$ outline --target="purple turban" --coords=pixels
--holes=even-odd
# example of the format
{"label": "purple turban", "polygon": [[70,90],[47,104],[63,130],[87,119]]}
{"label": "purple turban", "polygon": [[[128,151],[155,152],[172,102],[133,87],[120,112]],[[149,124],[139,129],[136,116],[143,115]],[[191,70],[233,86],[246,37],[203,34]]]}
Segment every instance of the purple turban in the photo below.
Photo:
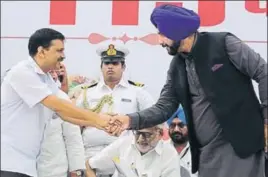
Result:
{"label": "purple turban", "polygon": [[192,34],[196,32],[200,25],[200,19],[199,15],[194,12],[194,11],[186,9],[187,8],[180,7],[173,5],[168,4],[164,4],[154,9],[151,15],[151,21],[155,27],[159,30],[159,32],[168,38],[175,41],[180,41],[186,38]]}

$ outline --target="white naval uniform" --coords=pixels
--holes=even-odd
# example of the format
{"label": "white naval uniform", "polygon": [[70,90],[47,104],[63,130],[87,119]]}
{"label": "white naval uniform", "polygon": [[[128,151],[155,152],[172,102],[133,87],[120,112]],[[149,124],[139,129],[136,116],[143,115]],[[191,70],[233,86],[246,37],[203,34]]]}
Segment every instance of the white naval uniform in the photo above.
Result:
{"label": "white naval uniform", "polygon": [[[141,155],[140,151],[136,147],[133,133],[120,138],[105,148],[101,152],[97,154],[89,160],[89,164],[92,169],[96,169],[97,172],[108,171],[113,165],[112,159],[116,157],[120,160],[119,165],[120,166],[124,168],[129,171],[132,170],[137,177],[180,177],[180,171],[179,160],[177,157],[177,153],[172,144],[166,143],[162,140],[159,141],[155,148],[143,155]],[[116,170],[112,177],[125,177]]]}
{"label": "white naval uniform", "polygon": [[[130,84],[122,78],[118,85],[115,86],[114,89],[110,89],[104,82],[102,78],[97,85],[88,89],[87,92],[87,100],[91,108],[97,105],[100,100],[104,95],[112,95],[114,103],[111,109],[113,113],[124,114],[131,113],[142,110],[151,106],[154,104],[154,101],[150,94],[141,87],[135,86]],[[117,137],[111,136],[104,131],[91,127],[87,127],[83,132],[83,140],[87,158],[91,157],[102,150],[105,147],[117,139]],[[84,97],[83,90],[77,101],[77,104],[79,107],[83,107],[83,95]],[[104,106],[101,112],[106,113],[110,111],[108,105],[104,105]]]}
{"label": "white naval uniform", "polygon": [[20,62],[12,68],[3,79],[3,83],[1,85],[1,170],[20,173],[35,177],[37,176],[36,164],[38,155],[39,155],[41,143],[43,138],[45,126],[47,122],[53,116],[53,111],[39,103],[49,95],[56,94],[59,89],[52,78],[49,73],[44,73],[32,58]]}
{"label": "white naval uniform", "polygon": [[[183,149],[178,155],[178,158],[180,161],[181,170],[180,168],[181,173],[181,177],[197,177],[198,175],[198,173],[192,174],[191,169],[192,168],[190,147],[189,143],[187,143],[187,144]],[[171,139],[167,141],[169,142],[168,143],[172,144],[174,147],[174,145]]]}
{"label": "white naval uniform", "polygon": [[[80,127],[76,125],[64,121],[59,117],[55,113],[54,116],[46,126],[45,135],[42,145],[40,156],[39,155],[37,166],[38,173],[38,177],[67,177],[68,172],[74,171],[76,170],[85,169],[85,163],[84,150]],[[62,99],[70,101],[69,96],[60,89],[57,96]]]}

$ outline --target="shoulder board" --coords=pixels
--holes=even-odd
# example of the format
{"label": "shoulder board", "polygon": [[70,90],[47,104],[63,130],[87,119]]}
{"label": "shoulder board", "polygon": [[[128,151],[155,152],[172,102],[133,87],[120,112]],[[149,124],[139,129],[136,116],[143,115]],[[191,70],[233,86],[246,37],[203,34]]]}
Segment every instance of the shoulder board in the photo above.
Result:
{"label": "shoulder board", "polygon": [[91,88],[97,85],[99,83],[95,82],[94,83],[87,85],[85,85],[80,88],[85,89]]}
{"label": "shoulder board", "polygon": [[128,83],[135,86],[139,87],[143,87],[144,85],[144,84],[136,82],[135,82],[128,80]]}

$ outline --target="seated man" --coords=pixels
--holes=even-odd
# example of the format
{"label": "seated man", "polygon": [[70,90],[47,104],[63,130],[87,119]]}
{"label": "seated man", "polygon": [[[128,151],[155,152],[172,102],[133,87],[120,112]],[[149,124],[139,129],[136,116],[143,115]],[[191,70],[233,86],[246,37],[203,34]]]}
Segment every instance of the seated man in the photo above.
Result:
{"label": "seated man", "polygon": [[169,143],[165,143],[162,139],[163,133],[163,124],[157,126],[140,130],[135,131],[131,134],[121,137],[105,148],[101,152],[97,154],[86,162],[87,168],[87,177],[96,177],[95,172],[98,174],[101,173],[105,173],[110,174],[109,169],[114,169],[110,167],[115,166],[116,170],[113,174],[113,177],[180,177],[179,159],[177,157],[177,153],[173,146]]}
{"label": "seated man", "polygon": [[171,139],[170,143],[176,148],[180,162],[181,167],[180,169],[181,177],[197,177],[197,174],[192,174],[191,171],[191,156],[189,144],[188,139],[188,129],[187,129],[185,116],[182,107],[178,107],[180,108],[174,114],[167,122],[167,123],[169,127],[169,135]]}

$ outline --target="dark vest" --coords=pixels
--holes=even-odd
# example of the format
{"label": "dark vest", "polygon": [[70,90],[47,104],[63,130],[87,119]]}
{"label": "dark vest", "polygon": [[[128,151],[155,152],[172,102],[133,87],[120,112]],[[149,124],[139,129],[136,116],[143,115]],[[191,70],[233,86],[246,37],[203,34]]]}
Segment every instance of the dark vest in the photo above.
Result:
{"label": "dark vest", "polygon": [[[203,89],[208,100],[211,104],[212,109],[216,116],[223,130],[223,134],[225,139],[230,142],[234,150],[239,157],[245,158],[264,148],[264,122],[260,104],[254,90],[251,78],[250,77],[240,72],[231,62],[228,57],[225,46],[225,36],[231,33],[217,33],[206,32],[198,34],[198,38],[191,54],[193,57],[196,71]],[[177,67],[175,83],[177,92],[184,110],[188,122],[189,140],[191,145],[192,161],[192,171],[195,172],[198,170],[199,152],[198,148],[199,146],[198,141],[195,135],[194,130],[191,106],[191,100],[187,78],[185,60],[182,55],[178,54],[173,60]]]}

